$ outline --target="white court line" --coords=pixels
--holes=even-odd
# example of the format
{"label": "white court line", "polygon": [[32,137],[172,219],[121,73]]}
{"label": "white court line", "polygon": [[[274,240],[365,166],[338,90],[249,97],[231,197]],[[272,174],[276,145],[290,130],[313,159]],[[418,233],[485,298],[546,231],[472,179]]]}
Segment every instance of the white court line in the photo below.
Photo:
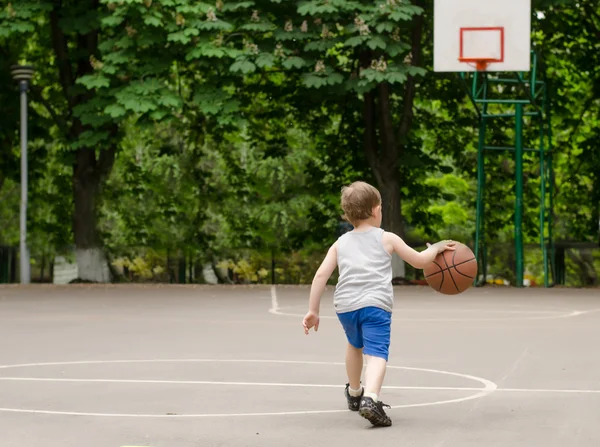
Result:
{"label": "white court line", "polygon": [[[527,316],[521,317],[497,318],[399,318],[393,317],[392,321],[425,322],[475,322],[498,321],[523,321],[546,320],[562,319],[571,318],[600,311],[600,309],[581,310],[566,311],[561,313],[556,313],[553,315]],[[271,306],[269,313],[280,316],[301,318],[305,315],[281,311],[288,307],[280,307],[279,304],[275,284],[271,288]],[[320,319],[337,319],[337,316],[325,315],[320,315]],[[507,313],[522,313],[517,311],[507,311]],[[402,313],[402,308],[396,311]],[[541,311],[544,313],[549,311]]]}
{"label": "white court line", "polygon": [[[262,413],[239,413],[211,414],[207,413],[197,414],[141,414],[74,412],[15,408],[0,408],[0,412],[58,415],[73,416],[116,417],[141,418],[202,418],[225,417],[270,416],[345,413],[348,409],[338,410],[306,410]],[[293,364],[337,366],[342,366],[346,364],[339,362],[299,361],[291,360],[276,360],[226,359],[154,359],[150,360],[126,360],[92,361],[52,362],[9,365],[0,365],[0,369],[49,366],[108,364],[145,363],[184,363],[199,362],[252,363]],[[448,371],[420,368],[388,365],[388,369],[398,369],[425,372],[453,376],[481,383],[484,387],[475,388],[471,389],[475,394],[457,398],[411,404],[393,405],[391,409],[423,407],[463,402],[484,397],[494,392],[497,388],[496,384],[486,379],[470,375]]]}
{"label": "white court line", "polygon": [[600,390],[571,389],[538,389],[516,388],[499,388],[495,391],[509,392],[513,392],[534,393],[556,393],[579,394],[600,394]]}
{"label": "white court line", "polygon": [[[0,377],[0,381],[66,382],[81,383],[107,383],[140,384],[170,384],[193,385],[243,386],[246,387],[254,386],[259,387],[281,387],[304,388],[329,388],[340,389],[340,384],[318,384],[296,383],[247,382],[223,381],[189,381],[183,380],[121,379],[95,379],[73,378],[55,378],[33,377]],[[460,391],[481,391],[485,389],[480,387],[446,387],[416,386],[385,386],[384,384],[383,389],[409,390]]]}
{"label": "white court line", "polygon": [[[130,379],[95,379],[73,378],[17,377],[0,377],[0,381],[64,382],[85,383],[161,384],[200,385],[259,387],[280,387],[303,388],[324,388],[341,389],[339,384],[284,383],[274,382],[247,382],[225,381],[198,381],[176,380]],[[600,390],[578,389],[546,389],[524,388],[496,388],[493,392],[510,392],[541,393],[600,394]],[[476,387],[421,386],[398,386],[384,385],[382,389],[399,390],[442,391],[482,391],[486,388]]]}
{"label": "white court line", "polygon": [[[464,313],[492,313],[515,314],[530,314],[539,315],[543,314],[554,315],[563,315],[567,312],[573,312],[570,310],[515,310],[493,309],[476,309],[454,308],[441,308],[435,307],[409,308],[405,307],[395,306],[393,311],[396,313],[412,312],[421,313],[430,313],[433,311],[443,313],[443,312]],[[294,305],[292,306],[285,306],[281,307],[277,306],[277,311],[292,310],[304,310],[308,307],[304,305]],[[321,310],[325,310],[334,312],[333,308],[327,308],[321,307]],[[273,299],[271,298],[272,306],[273,304]]]}
{"label": "white court line", "polygon": [[[498,321],[522,321],[545,320],[564,319],[579,316],[588,313],[594,312],[597,310],[592,310],[588,311],[572,311],[567,313],[542,316],[528,316],[518,317],[496,318],[401,318],[393,317],[392,321],[419,322],[475,322]],[[271,308],[269,312],[275,315],[290,317],[301,318],[305,315],[286,312],[276,309]],[[320,315],[320,319],[337,319],[337,316],[325,315]]]}

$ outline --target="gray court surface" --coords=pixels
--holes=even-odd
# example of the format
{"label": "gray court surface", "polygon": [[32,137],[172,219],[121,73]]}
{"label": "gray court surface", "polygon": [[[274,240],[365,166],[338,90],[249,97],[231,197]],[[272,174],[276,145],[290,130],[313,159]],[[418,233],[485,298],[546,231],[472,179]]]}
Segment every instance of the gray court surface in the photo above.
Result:
{"label": "gray court surface", "polygon": [[323,298],[320,332],[305,336],[300,323],[307,306],[309,288],[290,286],[93,286],[0,286],[0,447],[65,447],[318,446],[539,447],[600,445],[600,290],[476,288],[448,298],[425,287],[397,287],[391,353],[382,400],[395,408],[388,411],[394,422],[391,428],[375,428],[347,408],[343,394],[345,339],[331,306],[331,287]]}

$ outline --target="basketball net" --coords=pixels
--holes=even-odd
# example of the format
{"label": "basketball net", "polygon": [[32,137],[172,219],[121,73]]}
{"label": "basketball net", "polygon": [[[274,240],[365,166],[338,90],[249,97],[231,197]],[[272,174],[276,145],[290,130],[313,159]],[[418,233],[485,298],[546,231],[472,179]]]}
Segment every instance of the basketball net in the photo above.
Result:
{"label": "basketball net", "polygon": [[486,70],[488,66],[491,62],[495,62],[498,60],[493,59],[489,59],[481,58],[483,59],[473,58],[459,58],[460,61],[472,67],[476,68],[477,71],[486,71]]}

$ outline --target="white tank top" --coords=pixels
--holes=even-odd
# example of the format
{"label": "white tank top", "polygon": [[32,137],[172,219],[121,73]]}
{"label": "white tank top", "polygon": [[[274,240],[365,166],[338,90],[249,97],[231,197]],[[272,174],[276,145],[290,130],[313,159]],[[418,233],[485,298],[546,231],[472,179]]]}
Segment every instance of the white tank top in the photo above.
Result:
{"label": "white tank top", "polygon": [[349,232],[339,237],[337,245],[337,258],[339,273],[339,277],[333,298],[335,311],[339,313],[354,311],[361,308],[373,306],[392,312],[393,304],[393,297],[391,256],[385,249],[382,242],[384,229],[374,227],[364,232]]}

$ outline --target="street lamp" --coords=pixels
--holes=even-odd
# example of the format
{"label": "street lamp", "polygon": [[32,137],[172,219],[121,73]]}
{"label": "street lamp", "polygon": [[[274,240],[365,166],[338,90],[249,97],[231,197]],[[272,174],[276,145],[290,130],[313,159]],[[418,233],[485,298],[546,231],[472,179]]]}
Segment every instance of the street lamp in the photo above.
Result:
{"label": "street lamp", "polygon": [[32,78],[34,71],[33,67],[21,65],[13,65],[11,68],[12,77],[19,83],[21,107],[20,129],[21,151],[21,196],[20,219],[20,278],[21,284],[30,284],[30,257],[27,245],[27,207],[28,185],[27,137],[27,93],[29,86],[29,82]]}

